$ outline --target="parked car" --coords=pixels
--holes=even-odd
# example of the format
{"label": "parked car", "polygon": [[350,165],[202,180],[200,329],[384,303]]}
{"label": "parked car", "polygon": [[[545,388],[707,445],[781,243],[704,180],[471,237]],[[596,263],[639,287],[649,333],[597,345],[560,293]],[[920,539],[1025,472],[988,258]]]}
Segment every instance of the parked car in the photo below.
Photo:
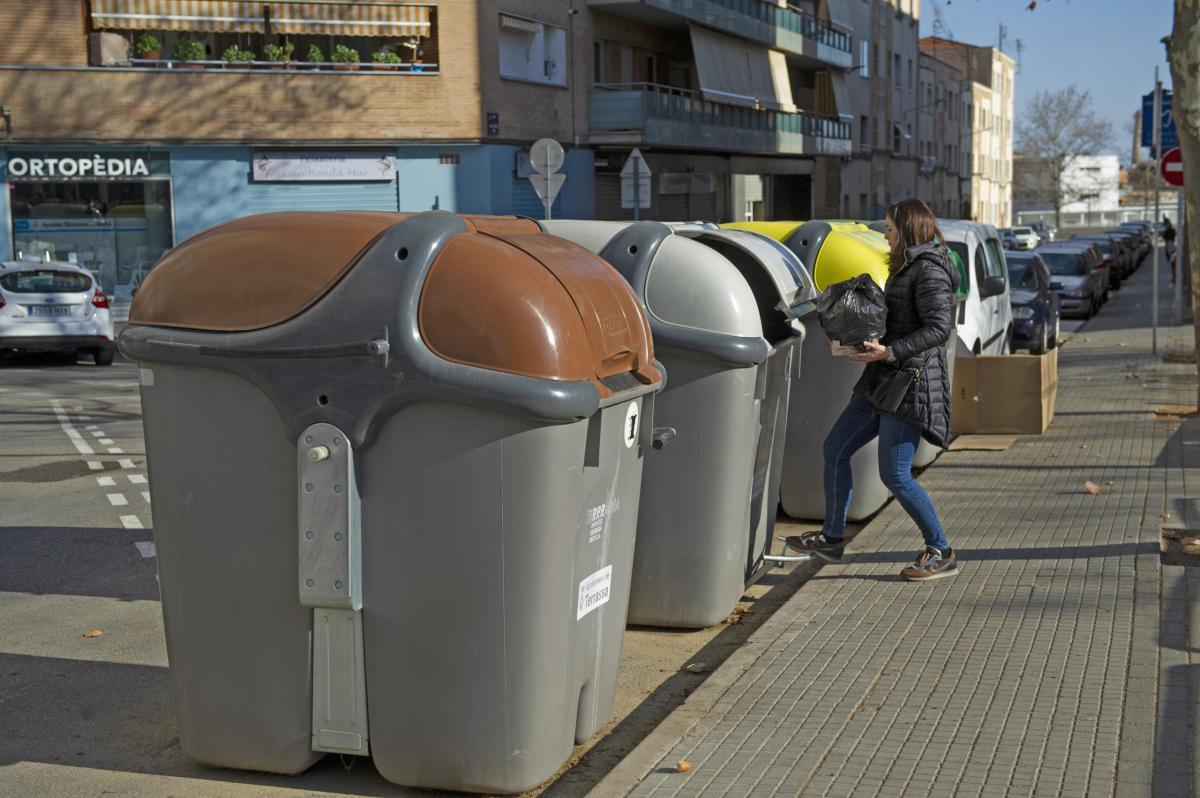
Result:
{"label": "parked car", "polygon": [[1107,276],[1102,270],[1095,267],[1096,259],[1093,248],[1082,242],[1075,244],[1068,242],[1056,242],[1039,248],[1035,251],[1047,265],[1054,280],[1062,285],[1059,295],[1062,315],[1089,318],[1097,313],[1102,303],[1101,297],[1107,292]]}
{"label": "parked car", "polygon": [[1026,226],[1011,227],[1011,232],[1016,244],[1015,249],[1026,251],[1034,249],[1038,244],[1039,237],[1032,227]]}
{"label": "parked car", "polygon": [[0,350],[79,353],[91,355],[97,365],[111,365],[115,355],[114,330],[108,299],[87,270],[69,262],[0,262]]}
{"label": "parked car", "polygon": [[1000,235],[1001,244],[1003,249],[1010,250],[1017,249],[1017,242],[1014,234],[1012,228],[1000,228],[998,231]]}
{"label": "parked car", "polygon": [[1028,348],[1031,353],[1040,355],[1057,346],[1059,339],[1061,310],[1058,292],[1063,286],[1051,274],[1045,262],[1038,254],[1031,252],[1021,252],[1006,254],[1013,316],[1013,349]]}
{"label": "parked car", "polygon": [[1038,220],[1030,225],[1031,229],[1038,235],[1039,241],[1038,246],[1053,242],[1056,237],[1056,229],[1051,226],[1044,220]]}
{"label": "parked car", "polygon": [[961,351],[976,354],[1008,354],[1011,350],[1013,320],[1004,250],[1001,245],[999,232],[993,225],[959,220],[939,220],[939,225],[951,250],[955,252],[966,266],[967,283],[964,301],[959,305],[957,328]]}
{"label": "parked car", "polygon": [[1070,242],[1088,243],[1095,246],[1099,251],[1101,258],[1102,268],[1107,269],[1109,290],[1119,290],[1122,276],[1125,271],[1128,259],[1124,247],[1119,245],[1110,238],[1102,234],[1074,235]]}
{"label": "parked car", "polygon": [[1113,239],[1126,249],[1127,261],[1125,276],[1132,274],[1139,266],[1141,261],[1150,250],[1149,245],[1137,230],[1116,228],[1102,234]]}

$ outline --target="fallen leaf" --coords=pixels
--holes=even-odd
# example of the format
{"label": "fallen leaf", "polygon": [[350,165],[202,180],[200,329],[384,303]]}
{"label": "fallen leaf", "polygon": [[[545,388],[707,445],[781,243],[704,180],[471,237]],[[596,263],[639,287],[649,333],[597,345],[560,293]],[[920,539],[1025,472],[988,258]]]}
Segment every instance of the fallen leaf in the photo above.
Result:
{"label": "fallen leaf", "polygon": [[1090,340],[1090,338],[1085,336],[1085,337],[1082,338],[1083,342],[1089,342]]}
{"label": "fallen leaf", "polygon": [[86,638],[96,638],[102,636],[103,634],[102,630],[98,629],[93,629],[84,633],[82,636]]}
{"label": "fallen leaf", "polygon": [[1106,486],[1112,486],[1114,485],[1114,481],[1110,480],[1105,483]]}
{"label": "fallen leaf", "polygon": [[1125,378],[1128,380],[1135,380],[1139,379],[1139,375],[1134,372],[1128,372]]}
{"label": "fallen leaf", "polygon": [[1141,386],[1142,389],[1148,389],[1149,387],[1149,385],[1145,383],[1142,383]]}
{"label": "fallen leaf", "polygon": [[1088,449],[1090,445],[1086,444],[1081,444],[1080,447],[1082,449]]}
{"label": "fallen leaf", "polygon": [[710,667],[705,663],[699,662],[689,664],[685,668],[685,670],[694,674],[704,673],[708,671]]}
{"label": "fallen leaf", "polygon": [[1125,347],[1127,346],[1126,342],[1118,342],[1118,347]]}
{"label": "fallen leaf", "polygon": [[682,773],[690,771],[692,767],[691,763],[686,760],[679,760],[676,764],[676,771]]}
{"label": "fallen leaf", "polygon": [[1083,485],[1085,491],[1092,495],[1098,495],[1104,491],[1100,486],[1089,480],[1084,480]]}
{"label": "fallen leaf", "polygon": [[1168,511],[1164,511],[1160,516],[1160,520],[1169,520],[1171,517],[1171,513]]}

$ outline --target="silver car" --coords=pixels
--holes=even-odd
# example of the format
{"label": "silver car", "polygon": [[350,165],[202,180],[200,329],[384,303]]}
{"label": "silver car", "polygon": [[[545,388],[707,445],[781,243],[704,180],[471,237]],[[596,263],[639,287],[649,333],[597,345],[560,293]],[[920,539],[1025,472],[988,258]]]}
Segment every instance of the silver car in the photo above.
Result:
{"label": "silver car", "polygon": [[97,365],[111,365],[115,355],[114,328],[108,299],[89,271],[70,262],[0,262],[0,350],[83,353],[91,356]]}

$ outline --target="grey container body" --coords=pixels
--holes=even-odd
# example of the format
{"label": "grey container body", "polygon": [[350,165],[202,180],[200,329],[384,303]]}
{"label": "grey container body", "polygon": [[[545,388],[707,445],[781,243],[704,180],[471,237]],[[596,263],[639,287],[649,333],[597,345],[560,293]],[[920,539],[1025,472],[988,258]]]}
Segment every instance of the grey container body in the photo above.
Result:
{"label": "grey container body", "polygon": [[[863,368],[846,357],[834,357],[828,348],[823,333],[806,336],[802,351],[805,367],[804,378],[792,385],[780,494],[780,503],[785,513],[791,517],[805,519],[824,519],[826,511],[823,486],[824,440],[848,402]],[[878,438],[861,448],[851,459],[853,490],[847,518],[854,521],[865,519],[881,509],[891,495],[879,476]]]}
{"label": "grey container body", "polygon": [[[590,383],[541,380],[448,363],[423,350],[414,312],[425,273],[442,243],[462,229],[450,214],[426,214],[392,228],[335,289],[300,316],[276,328],[244,334],[197,333],[131,325],[120,339],[123,352],[143,365],[142,398],[166,636],[184,753],[208,765],[285,773],[299,773],[325,754],[313,752],[313,614],[298,597],[298,436],[310,423],[334,422],[353,444],[361,523],[363,648],[370,753],[382,776],[406,786],[500,793],[521,792],[542,782],[607,719],[613,706],[627,607],[640,489],[657,385],[631,385],[602,400]],[[387,312],[395,335],[381,354],[279,357],[322,342],[371,338]],[[434,240],[411,269],[396,270],[393,253],[432,233]],[[639,420],[636,435],[627,433],[631,416]],[[581,609],[581,583],[590,586]]]}
{"label": "grey container body", "polygon": [[747,583],[761,573],[776,519],[790,383],[789,372],[798,367],[799,346],[787,345],[773,350],[767,360],[756,366],[733,368],[676,355],[660,357],[668,376],[668,386],[656,400],[655,423],[679,431],[669,445],[647,453],[629,612],[629,623],[699,629],[724,621],[743,594]]}

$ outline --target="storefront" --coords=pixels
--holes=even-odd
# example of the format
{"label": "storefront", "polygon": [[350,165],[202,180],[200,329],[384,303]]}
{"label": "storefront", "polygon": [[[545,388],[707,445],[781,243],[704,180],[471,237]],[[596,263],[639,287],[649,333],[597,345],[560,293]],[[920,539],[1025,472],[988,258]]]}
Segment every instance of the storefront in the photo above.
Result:
{"label": "storefront", "polygon": [[5,167],[11,255],[19,259],[48,259],[77,263],[91,271],[105,292],[118,297],[129,294],[161,254],[173,245],[173,207],[168,154],[146,150],[24,150],[14,148],[8,152]]}

